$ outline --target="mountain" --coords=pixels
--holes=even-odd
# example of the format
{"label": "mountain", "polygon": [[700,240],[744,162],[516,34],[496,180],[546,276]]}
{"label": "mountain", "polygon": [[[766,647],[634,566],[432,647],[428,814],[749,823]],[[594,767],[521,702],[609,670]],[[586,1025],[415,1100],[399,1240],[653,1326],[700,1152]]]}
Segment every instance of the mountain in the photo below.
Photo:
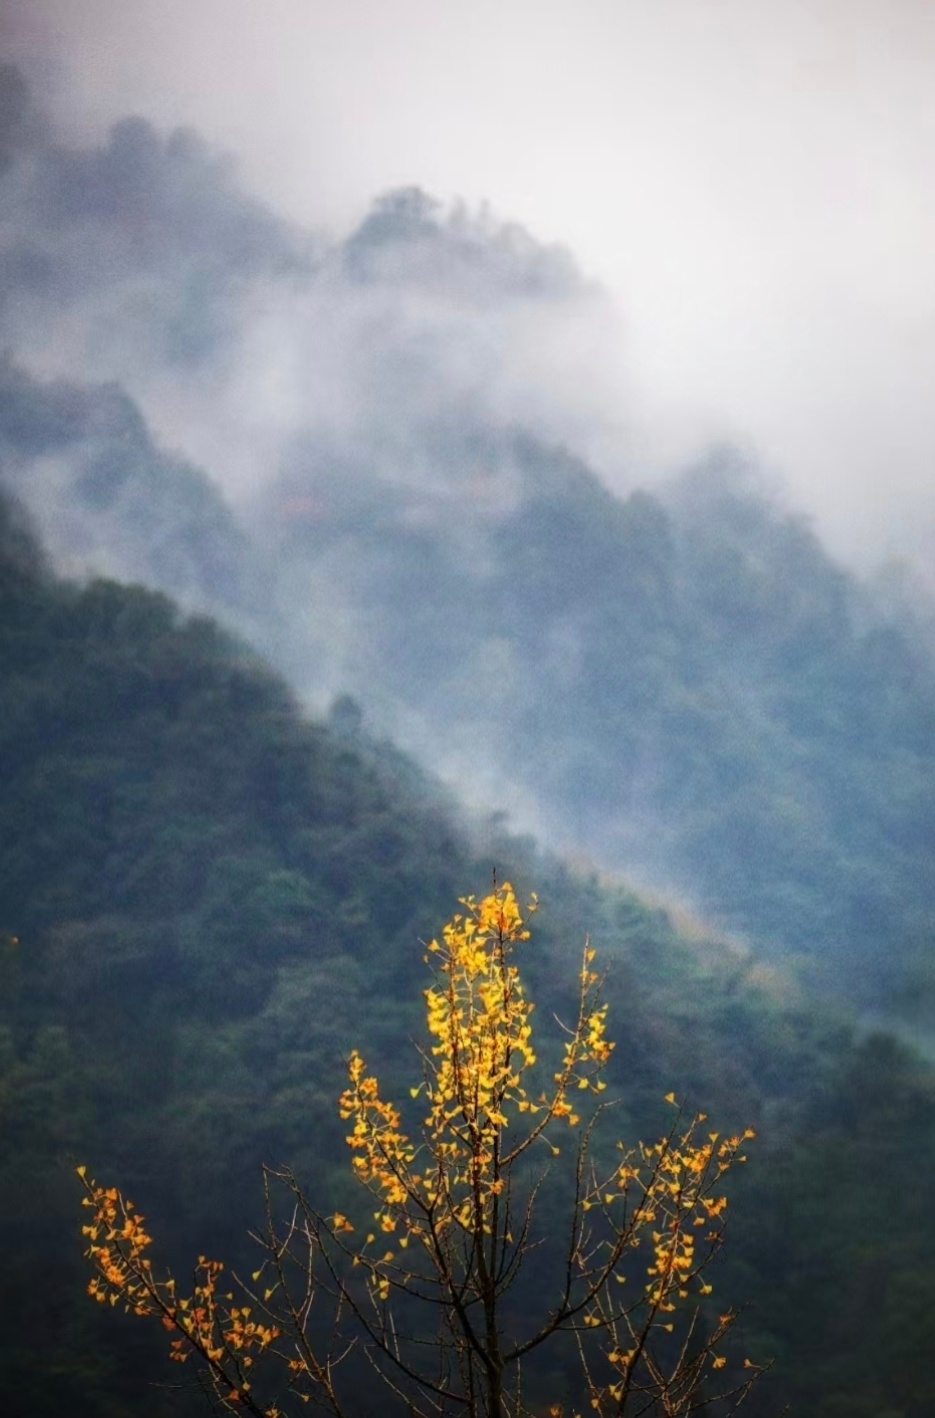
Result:
{"label": "mountain", "polygon": [[241,191],[234,170],[188,131],[163,137],[142,119],[126,119],[97,147],[73,148],[57,135],[9,65],[4,71],[0,329],[7,354],[0,369],[0,482],[28,507],[59,570],[139,580],[223,619],[254,641],[320,711],[337,693],[352,693],[371,722],[440,772],[476,805],[503,806],[541,837],[693,904],[712,924],[798,965],[804,978],[871,1008],[900,1009],[926,1027],[934,988],[926,961],[935,908],[935,655],[924,612],[914,617],[834,562],[808,525],[768,492],[759,469],[723,448],[664,482],[628,465],[598,384],[613,382],[594,355],[609,327],[608,305],[566,254],[486,215],[444,209],[416,189],[386,195],[345,240],[299,232]]}
{"label": "mountain", "polygon": [[397,1094],[410,1082],[403,1042],[419,1035],[424,947],[465,890],[485,890],[493,866],[542,898],[526,974],[544,1020],[567,1005],[585,932],[599,953],[617,1046],[609,1076],[623,1136],[649,1135],[661,1124],[663,1094],[673,1087],[725,1128],[753,1122],[760,1135],[741,1187],[717,1295],[751,1302],[743,1341],[756,1356],[781,1359],[750,1412],[770,1418],[790,1396],[821,1418],[883,1410],[917,1418],[931,1410],[928,1339],[933,1302],[926,1175],[935,1155],[935,1074],[890,1037],[858,1033],[847,1020],[804,1000],[791,977],[729,940],[644,902],[624,886],[572,871],[492,820],[467,818],[435,783],[392,745],[369,735],[352,700],[338,700],[327,723],[304,718],[288,688],[251,650],[205,618],[184,616],[165,596],[112,582],[64,583],[50,571],[21,514],[0,503],[0,973],[0,1222],[5,1281],[0,1310],[0,1392],[5,1413],[153,1418],[199,1408],[201,1395],[167,1383],[161,1337],[87,1301],[73,1165],[79,1159],[132,1193],[177,1269],[205,1250],[246,1266],[244,1235],[257,1218],[259,1164],[291,1161],[321,1200],[348,1198],[347,1157],[336,1105],[348,1049],[359,1044]]}

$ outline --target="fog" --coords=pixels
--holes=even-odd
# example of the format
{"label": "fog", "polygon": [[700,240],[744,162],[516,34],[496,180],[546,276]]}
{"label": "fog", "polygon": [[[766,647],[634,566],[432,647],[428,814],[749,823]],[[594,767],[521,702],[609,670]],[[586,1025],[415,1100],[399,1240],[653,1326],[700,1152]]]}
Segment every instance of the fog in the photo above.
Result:
{"label": "fog", "polygon": [[[926,26],[915,11],[896,11],[888,49],[867,48],[879,11],[826,11],[823,27],[793,7],[783,28],[728,6],[660,6],[653,22],[593,6],[574,21],[558,6],[522,33],[523,8],[440,21],[417,8],[333,15],[312,7],[218,11],[40,4],[8,9],[8,63],[0,72],[0,454],[2,482],[28,506],[57,569],[144,582],[243,631],[318,711],[347,691],[360,699],[368,727],[412,751],[478,809],[501,808],[544,839],[696,901],[720,921],[800,947],[808,939],[877,941],[895,896],[924,899],[930,875],[891,839],[893,776],[900,774],[909,841],[926,841],[932,614],[923,594],[933,522],[928,470],[928,337],[918,130],[929,100],[916,82]],[[904,172],[904,194],[885,221],[878,188]],[[888,561],[883,602],[862,573]]]}
{"label": "fog", "polygon": [[[616,329],[587,334],[590,393],[597,367],[607,419],[627,431],[627,462],[670,464],[725,435],[754,447],[816,519],[835,551],[865,565],[884,557],[927,559],[933,550],[935,283],[930,257],[935,200],[929,165],[935,122],[935,10],[906,0],[766,0],[662,0],[654,5],[590,3],[431,5],[424,0],[328,5],[315,0],[270,3],[92,0],[6,0],[4,41],[77,139],[101,138],[112,120],[139,111],[166,129],[188,123],[240,158],[245,185],[301,224],[346,234],[381,190],[414,183],[447,202],[457,196],[571,249],[584,272],[607,286],[616,303]],[[613,481],[613,457],[601,469]]]}

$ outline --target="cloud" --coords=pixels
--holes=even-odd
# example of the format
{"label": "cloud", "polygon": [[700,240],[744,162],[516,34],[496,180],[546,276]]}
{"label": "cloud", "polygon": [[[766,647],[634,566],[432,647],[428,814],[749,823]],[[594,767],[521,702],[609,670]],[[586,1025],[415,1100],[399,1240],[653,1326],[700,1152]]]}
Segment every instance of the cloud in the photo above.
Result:
{"label": "cloud", "polygon": [[935,548],[932,470],[935,448],[929,393],[935,358],[935,283],[930,258],[935,202],[928,161],[935,122],[935,9],[917,0],[659,0],[651,6],[600,0],[511,3],[349,0],[339,8],[322,0],[201,0],[196,7],[179,0],[7,0],[5,37],[76,137],[101,136],[114,118],[141,111],[161,128],[192,124],[241,157],[246,185],[305,225],[346,234],[378,192],[416,184],[448,201],[460,194],[474,211],[485,198],[546,240],[566,244],[618,301],[626,331],[625,355],[608,357],[615,375],[626,361],[628,380],[608,405],[627,403],[626,424],[646,462],[682,461],[713,436],[752,442],[781,473],[839,553],[864,564],[906,553],[927,565]]}

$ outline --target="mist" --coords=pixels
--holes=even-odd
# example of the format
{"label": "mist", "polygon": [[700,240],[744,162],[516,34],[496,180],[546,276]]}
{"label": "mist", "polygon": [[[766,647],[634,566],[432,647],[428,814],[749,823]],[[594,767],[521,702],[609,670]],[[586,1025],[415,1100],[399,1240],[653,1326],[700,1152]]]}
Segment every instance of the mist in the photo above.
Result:
{"label": "mist", "polygon": [[[144,582],[235,627],[269,656],[316,711],[350,692],[373,733],[391,735],[480,809],[499,809],[546,841],[695,903],[718,925],[787,951],[871,957],[887,937],[918,930],[930,908],[931,612],[924,590],[929,497],[920,493],[924,405],[884,430],[877,393],[846,374],[870,357],[862,317],[832,319],[836,287],[821,285],[827,323],[807,322],[823,369],[802,354],[790,286],[763,279],[755,302],[732,233],[714,278],[710,223],[688,221],[695,178],[649,215],[631,198],[632,239],[661,243],[630,275],[593,241],[600,222],[572,180],[551,182],[568,206],[564,231],[517,188],[516,207],[495,200],[507,169],[491,164],[492,203],[473,194],[454,143],[448,184],[421,185],[431,151],[374,120],[382,146],[399,143],[392,165],[370,171],[363,94],[345,96],[364,148],[335,184],[311,163],[302,201],[288,195],[277,156],[302,143],[300,123],[261,154],[224,125],[247,114],[223,94],[254,71],[235,64],[213,98],[213,58],[196,85],[170,26],[135,28],[106,7],[73,13],[14,7],[10,63],[2,71],[0,207],[0,477],[30,512],[59,571]],[[372,188],[358,204],[355,183],[413,168],[418,181]],[[804,379],[817,416],[808,430],[788,390]],[[869,414],[896,460],[873,471]],[[889,568],[883,597],[864,572],[894,557],[910,569]],[[688,233],[702,255],[686,269],[673,242]],[[199,53],[213,9],[204,7],[188,37]],[[787,166],[771,174],[784,201],[796,192]],[[705,359],[691,353],[694,321],[708,330]],[[288,34],[295,12],[282,8],[267,40]],[[333,20],[324,29],[338,49],[352,33]],[[763,37],[742,27],[751,63]],[[776,396],[756,403],[767,370]],[[856,281],[868,250],[860,247],[849,268]],[[854,407],[839,429],[826,412]],[[254,33],[244,21],[229,56]],[[575,233],[590,211],[592,241]],[[660,296],[662,254],[672,282]],[[377,84],[371,60],[359,80]],[[808,458],[793,448],[805,429]]]}
{"label": "mist", "polygon": [[[929,258],[933,212],[928,163],[935,113],[931,87],[935,24],[931,7],[905,0],[747,5],[738,0],[671,0],[652,6],[556,3],[433,7],[415,0],[385,8],[358,0],[337,11],[320,3],[179,4],[13,0],[6,7],[6,48],[23,63],[59,119],[77,139],[100,141],[113,120],[138,111],[165,129],[188,124],[240,158],[245,185],[300,224],[343,237],[359,223],[377,192],[415,184],[447,204],[460,196],[474,212],[487,200],[503,220],[518,221],[547,245],[561,243],[610,294],[617,329],[596,332],[603,372],[605,415],[630,435],[625,451],[643,465],[682,463],[715,438],[747,443],[785,483],[837,554],[866,569],[882,559],[909,558],[926,569],[933,553],[932,468],[935,438],[928,394],[935,369],[935,288]],[[614,487],[628,476],[609,456],[601,470]]]}

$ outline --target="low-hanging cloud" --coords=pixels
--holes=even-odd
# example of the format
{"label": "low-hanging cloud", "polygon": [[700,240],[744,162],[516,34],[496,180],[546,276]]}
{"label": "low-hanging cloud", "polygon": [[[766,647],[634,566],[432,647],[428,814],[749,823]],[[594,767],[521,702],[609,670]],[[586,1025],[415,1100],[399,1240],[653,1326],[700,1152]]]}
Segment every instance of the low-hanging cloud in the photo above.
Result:
{"label": "low-hanging cloud", "polygon": [[[194,8],[180,0],[9,1],[6,34],[58,115],[81,141],[99,140],[113,119],[141,110],[163,130],[188,122],[241,155],[249,187],[305,225],[351,231],[375,192],[415,183],[446,198],[462,192],[474,207],[485,197],[550,240],[564,240],[613,293],[625,315],[625,349],[617,332],[598,330],[604,357],[589,362],[605,408],[630,437],[626,450],[644,464],[683,462],[711,438],[731,437],[756,446],[840,554],[866,567],[880,558],[910,556],[924,569],[932,562],[935,437],[928,393],[935,367],[935,295],[929,258],[933,212],[928,143],[935,122],[933,10],[912,0],[764,0],[662,0],[650,7],[595,0],[437,7],[426,0],[402,0],[391,7],[353,0],[337,9],[318,0],[205,0]],[[629,477],[617,436],[606,455],[605,477]]]}
{"label": "low-hanging cloud", "polygon": [[[368,719],[456,781],[470,802],[504,805],[553,841],[692,891],[731,925],[751,925],[797,948],[819,923],[829,939],[868,935],[901,892],[927,910],[927,880],[877,832],[864,799],[892,748],[920,840],[926,840],[927,767],[914,724],[928,702],[928,653],[897,592],[886,609],[828,556],[804,518],[784,512],[755,458],[722,447],[704,459],[683,457],[678,478],[649,458],[639,382],[618,352],[627,348],[613,303],[564,250],[492,215],[403,186],[377,199],[345,236],[283,218],[247,191],[236,170],[197,135],[130,117],[85,140],[64,132],[7,69],[0,202],[1,338],[7,353],[0,380],[0,476],[34,512],[59,567],[143,580],[222,615],[256,640],[319,707],[348,689],[365,703]],[[855,702],[863,717],[840,748]],[[789,898],[791,879],[815,887]]]}

